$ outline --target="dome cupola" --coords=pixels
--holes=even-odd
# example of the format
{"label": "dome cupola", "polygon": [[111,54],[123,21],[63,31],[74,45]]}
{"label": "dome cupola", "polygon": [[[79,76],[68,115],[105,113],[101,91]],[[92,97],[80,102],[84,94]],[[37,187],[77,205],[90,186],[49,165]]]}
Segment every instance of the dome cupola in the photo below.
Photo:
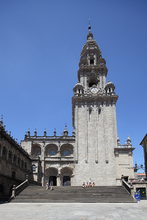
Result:
{"label": "dome cupola", "polygon": [[79,96],[79,95],[83,94],[84,88],[83,90],[83,85],[82,84],[78,82],[73,89],[74,93],[74,94]]}
{"label": "dome cupola", "polygon": [[115,87],[113,83],[109,81],[106,85],[105,88],[107,94],[112,95],[110,94],[115,94],[114,89],[115,91]]}
{"label": "dome cupola", "polygon": [[86,65],[87,66],[96,65],[98,64],[98,60],[101,54],[101,52],[96,42],[93,37],[93,35],[91,31],[91,27],[90,25],[88,29],[89,31],[87,37],[87,41],[82,50],[81,55],[80,61],[79,65],[80,67],[84,65],[84,66]]}

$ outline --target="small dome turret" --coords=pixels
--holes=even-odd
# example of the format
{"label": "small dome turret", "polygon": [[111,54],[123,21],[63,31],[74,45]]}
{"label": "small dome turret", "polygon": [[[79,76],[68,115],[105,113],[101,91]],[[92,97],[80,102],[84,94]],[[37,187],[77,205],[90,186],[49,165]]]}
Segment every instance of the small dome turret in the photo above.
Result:
{"label": "small dome turret", "polygon": [[127,144],[128,146],[132,146],[131,139],[129,136],[127,139]]}
{"label": "small dome turret", "polygon": [[66,124],[63,132],[63,136],[68,136],[68,131],[67,126]]}
{"label": "small dome turret", "polygon": [[78,95],[83,94],[83,90],[84,92],[82,84],[78,82],[73,89],[75,95]]}
{"label": "small dome turret", "polygon": [[115,88],[114,84],[112,82],[108,82],[105,87],[106,93],[109,94],[114,94],[115,92],[114,93]]}

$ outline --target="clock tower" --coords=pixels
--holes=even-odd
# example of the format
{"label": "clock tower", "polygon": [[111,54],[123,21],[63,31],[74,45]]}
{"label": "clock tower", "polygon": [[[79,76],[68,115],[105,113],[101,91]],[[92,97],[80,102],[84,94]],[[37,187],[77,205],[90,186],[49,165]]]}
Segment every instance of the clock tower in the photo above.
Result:
{"label": "clock tower", "polygon": [[74,185],[78,185],[82,182],[93,181],[98,185],[116,185],[116,163],[115,159],[114,150],[117,146],[117,138],[116,115],[116,104],[118,97],[115,93],[115,85],[111,82],[106,82],[107,72],[108,72],[105,59],[103,58],[99,47],[94,39],[91,31],[91,27],[89,25],[89,31],[87,37],[87,41],[82,50],[79,64],[78,77],[78,81],[73,90],[75,95],[72,97],[73,125],[75,132],[76,137],[75,142],[75,148],[74,152],[75,160],[75,165],[73,183]]}

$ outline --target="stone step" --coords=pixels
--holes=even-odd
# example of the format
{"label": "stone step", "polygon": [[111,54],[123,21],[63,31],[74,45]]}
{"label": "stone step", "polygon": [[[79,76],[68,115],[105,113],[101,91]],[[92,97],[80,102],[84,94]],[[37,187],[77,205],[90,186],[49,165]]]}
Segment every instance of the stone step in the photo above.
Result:
{"label": "stone step", "polygon": [[[122,187],[116,188],[103,187],[99,188],[100,187],[86,188],[79,187],[77,188],[73,187],[69,188],[70,187],[66,188],[68,187],[61,188],[53,187],[53,188],[54,193],[63,192],[72,192],[76,193],[83,192],[89,193],[88,192],[92,193],[90,192],[115,192],[115,193],[119,192],[123,193],[124,191],[124,189]],[[38,188],[40,187],[31,187],[27,188],[27,190],[28,194],[31,190],[32,194],[33,192],[36,193],[36,191],[39,192],[44,192],[45,190],[46,189],[42,187]],[[46,194],[48,192],[50,192],[50,190],[46,190]]]}
{"label": "stone step", "polygon": [[52,203],[70,203],[74,202],[87,203],[96,203],[96,202],[100,203],[125,202],[135,202],[134,200],[123,187],[110,186],[110,187],[106,186],[102,187],[97,186],[89,188],[83,188],[80,186],[73,187],[68,186],[64,187],[53,187],[53,190],[47,190],[43,187],[34,185],[35,186],[31,185],[32,186],[29,186],[20,193],[12,202],[18,202],[16,203],[27,202],[31,202]]}
{"label": "stone step", "polygon": [[113,198],[101,198],[97,199],[91,198],[93,199],[89,198],[85,199],[86,198],[68,199],[69,200],[65,199],[39,199],[41,198],[35,199],[31,199],[32,198],[28,199],[23,199],[23,200],[21,199],[13,200],[12,203],[136,203],[136,201],[132,199],[130,200],[131,199]]}

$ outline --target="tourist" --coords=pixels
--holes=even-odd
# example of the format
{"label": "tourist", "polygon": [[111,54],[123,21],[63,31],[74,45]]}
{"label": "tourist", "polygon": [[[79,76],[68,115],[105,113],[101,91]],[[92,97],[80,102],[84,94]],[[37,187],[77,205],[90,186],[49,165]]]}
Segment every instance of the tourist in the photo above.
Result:
{"label": "tourist", "polygon": [[95,186],[95,182],[93,182],[92,185],[93,188]]}
{"label": "tourist", "polygon": [[89,187],[89,182],[87,182],[86,187]]}
{"label": "tourist", "polygon": [[49,186],[48,185],[48,181],[46,184],[46,190],[48,190]]}
{"label": "tourist", "polygon": [[82,187],[85,188],[86,186],[85,182],[83,182]]}
{"label": "tourist", "polygon": [[89,187],[92,187],[92,184],[90,180],[89,183]]}

